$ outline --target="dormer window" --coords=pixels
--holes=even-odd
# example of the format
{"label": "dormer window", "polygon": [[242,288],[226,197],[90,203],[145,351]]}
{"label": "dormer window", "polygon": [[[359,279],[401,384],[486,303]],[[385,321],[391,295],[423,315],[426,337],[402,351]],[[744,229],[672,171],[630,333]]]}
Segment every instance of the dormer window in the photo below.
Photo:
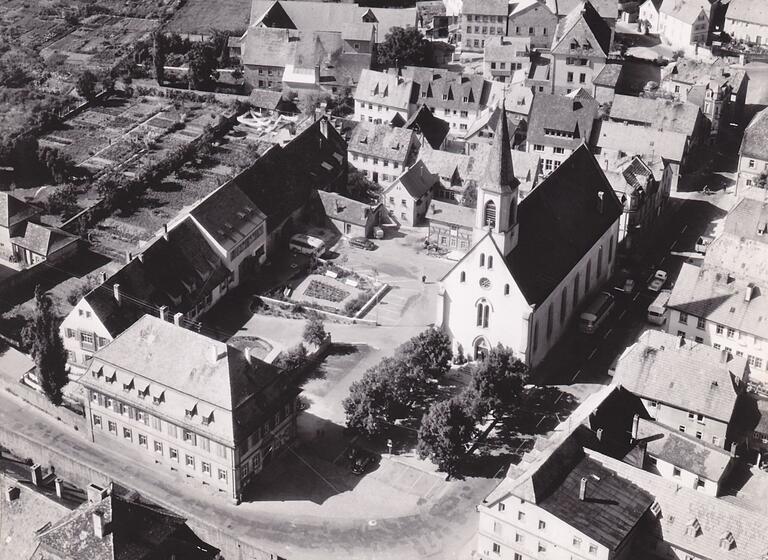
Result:
{"label": "dormer window", "polygon": [[138,392],[138,397],[142,399],[146,398],[149,394],[149,385],[145,385],[144,389],[139,389]]}
{"label": "dormer window", "polygon": [[576,39],[574,39],[571,41],[570,48],[573,49],[578,49],[580,45]]}
{"label": "dormer window", "polygon": [[153,396],[153,404],[158,405],[164,402],[165,402],[164,391],[157,395]]}
{"label": "dormer window", "polygon": [[123,383],[123,391],[126,392],[127,392],[133,389],[134,387],[134,382],[132,378],[129,383]]}
{"label": "dormer window", "polygon": [[92,377],[97,378],[98,378],[103,376],[103,369],[104,368],[100,367],[97,369],[92,370]]}
{"label": "dormer window", "polygon": [[650,508],[651,513],[655,516],[659,517],[661,513],[661,508],[660,504],[656,501],[654,501]]}
{"label": "dormer window", "polygon": [[105,377],[105,381],[109,383],[114,383],[118,380],[117,379],[116,371],[113,371],[111,376],[107,377]]}
{"label": "dormer window", "polygon": [[720,540],[720,548],[725,551],[729,551],[736,546],[734,535],[729,531],[722,536]]}
{"label": "dormer window", "polygon": [[214,414],[212,410],[209,415],[205,416],[202,417],[202,424],[206,426],[210,425],[214,420]]}
{"label": "dormer window", "polygon": [[688,536],[695,537],[701,534],[701,526],[697,518],[693,518],[686,526],[686,535]]}
{"label": "dormer window", "polygon": [[197,404],[196,404],[190,409],[185,409],[185,417],[189,419],[190,419],[197,415]]}

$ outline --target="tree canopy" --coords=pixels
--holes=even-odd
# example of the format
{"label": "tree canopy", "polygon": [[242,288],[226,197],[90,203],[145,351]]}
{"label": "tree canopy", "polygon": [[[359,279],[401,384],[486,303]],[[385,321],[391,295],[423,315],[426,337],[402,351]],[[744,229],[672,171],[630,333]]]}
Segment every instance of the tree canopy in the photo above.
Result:
{"label": "tree canopy", "polygon": [[430,54],[430,44],[416,27],[394,27],[387,33],[383,42],[377,48],[377,63],[382,68],[400,68],[404,66],[424,66],[429,62]]}
{"label": "tree canopy", "polygon": [[423,417],[418,434],[417,452],[421,458],[429,458],[438,465],[438,469],[452,476],[457,474],[461,462],[466,452],[467,444],[471,441],[474,431],[475,420],[466,411],[462,403],[456,398],[434,404]]}
{"label": "tree canopy", "polygon": [[96,86],[98,82],[98,77],[91,70],[85,69],[79,76],[76,83],[76,90],[79,95],[88,101],[93,101],[96,97]]}
{"label": "tree canopy", "polygon": [[306,324],[303,333],[303,339],[306,343],[318,346],[324,342],[327,336],[327,333],[324,326],[324,321],[319,317],[311,317]]}
{"label": "tree canopy", "polygon": [[217,62],[216,52],[213,45],[208,42],[197,42],[192,44],[187,54],[187,59],[189,68],[188,75],[189,84],[192,89],[212,89],[214,84]]}
{"label": "tree canopy", "polygon": [[512,405],[517,401],[528,378],[528,367],[521,361],[515,357],[511,349],[499,346],[490,350],[484,359],[473,369],[471,382],[470,386],[480,400],[493,410]]}
{"label": "tree canopy", "polygon": [[66,366],[66,352],[60,335],[51,297],[40,289],[39,284],[35,289],[35,310],[32,320],[23,333],[23,337],[29,346],[31,355],[35,362],[37,376],[44,392],[50,401],[57,406],[63,402],[62,389],[68,381]]}
{"label": "tree canopy", "polygon": [[398,348],[398,353],[412,368],[420,370],[423,377],[434,379],[438,379],[442,377],[450,370],[451,362],[453,355],[451,347],[451,340],[445,332],[439,329],[430,328],[413,337]]}

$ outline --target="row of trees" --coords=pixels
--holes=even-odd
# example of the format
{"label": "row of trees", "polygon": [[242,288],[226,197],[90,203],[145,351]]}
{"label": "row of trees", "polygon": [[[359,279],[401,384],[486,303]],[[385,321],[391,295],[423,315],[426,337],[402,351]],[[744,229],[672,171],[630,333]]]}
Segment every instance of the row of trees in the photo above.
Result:
{"label": "row of trees", "polygon": [[385,435],[398,420],[421,418],[418,434],[417,451],[421,457],[433,460],[441,471],[455,475],[476,433],[476,426],[490,414],[499,416],[505,414],[519,400],[528,376],[527,366],[515,357],[511,349],[500,347],[491,350],[485,358],[470,368],[470,384],[459,394],[446,400],[439,400],[435,387],[450,369],[452,354],[450,339],[440,330],[428,329],[399,347],[394,356],[385,358],[366,372],[360,380],[352,384],[349,395],[343,402],[348,426],[371,436]]}

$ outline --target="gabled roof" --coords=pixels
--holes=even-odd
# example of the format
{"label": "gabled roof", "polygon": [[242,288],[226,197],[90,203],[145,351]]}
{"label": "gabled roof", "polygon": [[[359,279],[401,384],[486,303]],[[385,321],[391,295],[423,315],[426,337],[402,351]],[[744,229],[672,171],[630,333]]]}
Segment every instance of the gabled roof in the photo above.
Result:
{"label": "gabled roof", "polygon": [[[155,240],[141,252],[141,258],[134,258],[103,283],[83,297],[111,336],[116,337],[146,313],[153,312],[159,314],[159,307],[167,305],[172,312],[186,312],[194,308],[215,286],[230,275],[223,262],[213,250],[189,217],[168,232],[168,240],[162,237]],[[121,302],[116,301],[113,290],[115,284],[120,284]]]}
{"label": "gabled roof", "polygon": [[524,13],[528,10],[534,7],[539,7],[543,8],[551,14],[552,13],[549,7],[544,3],[537,0],[518,0],[520,1],[511,0],[509,3],[509,18],[510,20]]}
{"label": "gabled roof", "polygon": [[[537,93],[534,98],[531,108],[527,139],[528,144],[543,144],[574,149],[584,142],[589,142],[598,110],[598,104],[590,95],[576,96],[572,94],[568,96]],[[548,129],[572,133],[576,137],[570,138],[548,135],[544,132]]]}
{"label": "gabled roof", "polygon": [[369,216],[378,205],[371,205],[345,197],[337,193],[329,192],[319,190],[318,194],[325,211],[327,217],[333,220],[337,220],[361,226],[367,226]]}
{"label": "gabled roof", "polygon": [[491,90],[488,102],[489,107],[497,106],[504,102],[507,112],[517,115],[522,115],[527,117],[530,113],[534,97],[534,93],[532,87],[527,87],[521,83],[511,84],[494,81],[491,85]]}
{"label": "gabled roof", "polygon": [[465,74],[448,70],[435,68],[408,66],[401,70],[402,76],[416,83],[418,88],[417,92],[419,101],[433,108],[474,111],[487,105],[492,83],[479,74]]}
{"label": "gabled roof", "polygon": [[528,54],[531,52],[531,39],[529,36],[523,37],[501,37],[498,36],[489,38],[485,41],[484,52],[484,61],[496,61],[500,60],[505,61],[516,57],[518,52],[522,52]]}
{"label": "gabled roof", "polygon": [[[162,411],[179,425],[194,423],[196,431],[211,435],[232,445],[239,443],[298,392],[289,375],[253,356],[249,360],[241,350],[151,315],[145,315],[113,341],[95,354],[88,369],[79,380],[80,384],[108,393],[119,391],[127,403],[141,404],[137,392],[142,385],[149,386],[151,395],[163,393]],[[197,409],[197,420],[186,419],[185,410]],[[133,380],[137,391],[123,391],[122,385]],[[199,418],[211,414],[214,420],[205,426]],[[119,379],[114,385],[105,381],[113,373]],[[101,371],[101,376],[92,375]]]}
{"label": "gabled roof", "polygon": [[234,183],[226,183],[203,199],[191,210],[190,214],[200,225],[224,250],[228,251],[243,240],[256,228],[266,222],[266,217]]}
{"label": "gabled roof", "polygon": [[621,63],[607,63],[595,77],[592,81],[593,85],[612,88],[616,88],[622,74],[623,64]]}
{"label": "gabled roof", "polygon": [[732,19],[761,25],[768,26],[768,6],[763,0],[730,0],[726,14],[726,19]]}
{"label": "gabled roof", "polygon": [[[219,550],[198,538],[186,524],[185,519],[154,504],[125,496],[110,495],[98,502],[85,504],[41,534],[39,540],[41,550],[31,560],[48,558],[48,552],[63,560],[87,559],[92,560],[148,560],[173,557],[194,560],[213,560],[218,557]],[[93,517],[96,512],[102,515],[105,526],[105,533],[102,538],[95,534]]]}
{"label": "gabled roof", "polygon": [[25,221],[41,213],[41,211],[10,194],[5,192],[0,192],[0,227],[8,228]]}
{"label": "gabled roof", "polygon": [[418,160],[414,165],[401,174],[391,186],[384,191],[387,192],[398,185],[402,185],[413,199],[418,199],[439,183],[439,178],[436,174],[432,174],[423,161]]}
{"label": "gabled roof", "polygon": [[467,229],[472,229],[475,219],[475,209],[438,200],[431,200],[430,207],[425,216],[427,220],[447,224],[462,226]]}
{"label": "gabled roof", "polygon": [[599,133],[597,139],[597,146],[604,150],[619,150],[631,155],[652,156],[659,156],[672,162],[680,163],[684,157],[688,142],[686,134],[669,131],[659,131],[646,126],[607,121],[600,121]]}
{"label": "gabled roof", "polygon": [[395,127],[385,124],[379,124],[367,122],[361,122],[354,130],[348,144],[348,151],[372,157],[378,157],[403,163],[407,161],[410,149],[415,140],[415,133],[412,129]]}
{"label": "gabled roof", "polygon": [[249,65],[283,67],[292,61],[295,47],[292,38],[298,38],[299,33],[292,29],[251,27],[247,32],[241,46],[241,57],[243,64]]}
{"label": "gabled roof", "polygon": [[[601,17],[607,19],[616,19],[618,16],[618,0],[591,0],[591,2]],[[546,0],[546,4],[549,9],[561,17],[565,16],[571,12],[579,4],[581,0]]]}
{"label": "gabled roof", "polygon": [[691,137],[695,131],[700,111],[699,107],[690,103],[680,102],[662,98],[648,98],[623,95],[616,95],[610,110],[610,120],[614,121],[636,123],[643,124],[659,131],[668,131],[681,133]]}
{"label": "gabled roof", "polygon": [[422,134],[431,147],[438,150],[442,145],[449,132],[450,128],[449,123],[435,116],[429,108],[422,104],[403,126]]}
{"label": "gabled roof", "polygon": [[507,264],[518,286],[529,304],[538,304],[544,301],[572,269],[618,219],[622,212],[622,206],[594,157],[583,143],[579,148],[520,202],[518,214],[519,224],[519,242],[508,257]]}
{"label": "gabled roof", "polygon": [[710,444],[702,439],[698,439],[691,435],[681,433],[678,429],[669,427],[654,421],[640,418],[638,424],[638,440],[646,440],[646,447],[648,454],[663,461],[708,480],[719,483],[726,473],[732,461],[731,455],[722,448]]}
{"label": "gabled roof", "polygon": [[354,95],[355,101],[380,104],[400,109],[407,110],[409,105],[417,101],[418,88],[411,79],[405,79],[401,76],[387,72],[380,72],[368,69],[363,69]]}
{"label": "gabled roof", "polygon": [[[768,326],[768,283],[764,280],[759,283],[740,275],[738,271],[730,272],[725,269],[708,266],[698,267],[688,263],[684,263],[673,289],[667,306],[697,317],[703,317],[716,323],[758,336],[764,337]],[[744,299],[749,289],[751,294],[749,301]]]}
{"label": "gabled roof", "polygon": [[745,130],[740,149],[740,155],[743,157],[750,157],[764,161],[768,161],[768,108],[765,108],[754,116]]}
{"label": "gabled roof", "polygon": [[637,342],[626,351],[619,360],[614,378],[615,382],[636,395],[727,423],[731,420],[737,399],[733,378],[734,375],[740,382],[744,375],[745,361],[734,358],[729,360],[723,352],[706,345],[685,340],[677,336],[659,331],[648,330],[643,333]]}
{"label": "gabled roof", "polygon": [[685,23],[690,24],[694,23],[702,11],[709,17],[710,11],[710,5],[708,0],[664,0],[660,8],[660,12]]}
{"label": "gabled roof", "polygon": [[559,21],[556,30],[552,48],[552,53],[570,54],[577,56],[600,56],[605,57],[609,54],[612,31],[588,0],[583,0],[573,7],[566,17]]}
{"label": "gabled roof", "polygon": [[31,222],[28,222],[23,236],[12,238],[12,243],[44,257],[48,256],[73,243],[77,243],[79,238],[59,229],[46,226]]}
{"label": "gabled roof", "polygon": [[508,0],[463,0],[462,7],[462,13],[467,14],[507,16],[508,12]]}
{"label": "gabled roof", "polygon": [[730,210],[726,217],[724,227],[724,234],[736,236],[740,238],[747,239],[764,244],[768,244],[768,202],[747,198],[742,198],[735,207]]}

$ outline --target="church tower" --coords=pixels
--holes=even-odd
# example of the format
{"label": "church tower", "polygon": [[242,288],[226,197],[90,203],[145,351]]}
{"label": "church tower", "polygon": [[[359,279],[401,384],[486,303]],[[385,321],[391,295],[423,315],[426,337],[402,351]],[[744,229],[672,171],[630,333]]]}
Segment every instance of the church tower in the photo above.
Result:
{"label": "church tower", "polygon": [[475,226],[473,236],[476,244],[489,230],[497,245],[505,257],[516,247],[518,239],[518,230],[517,211],[519,182],[514,175],[508,127],[504,102],[502,102],[494,136],[494,140],[483,179],[477,188],[477,204]]}

